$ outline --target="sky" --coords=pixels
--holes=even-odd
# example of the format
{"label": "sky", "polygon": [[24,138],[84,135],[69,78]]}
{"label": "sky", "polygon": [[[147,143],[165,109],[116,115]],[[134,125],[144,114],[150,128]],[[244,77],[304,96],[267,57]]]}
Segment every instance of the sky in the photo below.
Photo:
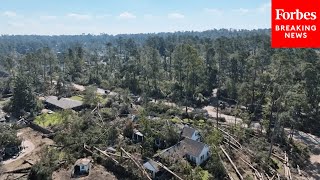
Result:
{"label": "sky", "polygon": [[88,34],[125,34],[166,32],[183,31],[201,31],[213,29],[227,28],[238,29],[246,29],[271,28],[271,5],[270,0],[166,0],[0,0],[0,34],[7,34],[22,35],[27,34],[50,35],[59,35],[63,34],[67,35]]}

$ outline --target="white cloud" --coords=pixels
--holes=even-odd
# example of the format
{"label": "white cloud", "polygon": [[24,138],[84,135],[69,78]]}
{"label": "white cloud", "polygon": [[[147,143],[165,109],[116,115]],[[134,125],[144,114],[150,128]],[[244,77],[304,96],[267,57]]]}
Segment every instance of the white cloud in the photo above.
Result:
{"label": "white cloud", "polygon": [[240,9],[234,9],[233,11],[241,14],[245,14],[249,13],[250,10],[248,9],[242,8],[238,8]]}
{"label": "white cloud", "polygon": [[151,14],[146,14],[145,13],[144,18],[150,20],[154,18],[155,16]]}
{"label": "white cloud", "polygon": [[128,12],[124,12],[120,14],[119,17],[121,19],[134,19],[137,17],[133,14]]}
{"label": "white cloud", "polygon": [[170,13],[169,15],[168,13],[168,18],[171,19],[182,19],[186,17],[182,14],[178,13]]}
{"label": "white cloud", "polygon": [[11,11],[6,11],[2,14],[5,16],[10,17],[16,17],[17,15],[15,12]]}
{"label": "white cloud", "polygon": [[204,12],[217,15],[222,15],[223,13],[223,11],[222,10],[213,8],[214,9],[210,8],[206,8],[205,7]]}
{"label": "white cloud", "polygon": [[57,16],[45,15],[44,16],[40,16],[40,19],[45,20],[53,20],[57,19]]}
{"label": "white cloud", "polygon": [[263,13],[268,12],[266,11],[270,11],[271,7],[271,2],[263,4],[261,6],[257,8],[257,11]]}
{"label": "white cloud", "polygon": [[112,17],[111,16],[110,14],[104,14],[102,15],[96,15],[95,17],[98,19],[103,19],[108,17]]}
{"label": "white cloud", "polygon": [[15,22],[8,22],[8,25],[15,28],[20,28],[24,26],[24,24],[23,23]]}
{"label": "white cloud", "polygon": [[91,19],[91,16],[90,15],[82,14],[73,13],[69,13],[68,15],[67,13],[67,17],[73,18],[79,20],[87,20]]}

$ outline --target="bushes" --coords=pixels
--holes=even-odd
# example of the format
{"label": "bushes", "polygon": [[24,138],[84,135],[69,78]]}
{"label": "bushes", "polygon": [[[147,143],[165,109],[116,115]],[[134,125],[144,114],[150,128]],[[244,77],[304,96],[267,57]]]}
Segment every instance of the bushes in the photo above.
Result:
{"label": "bushes", "polygon": [[211,155],[211,156],[207,162],[206,161],[205,168],[203,169],[207,169],[209,173],[213,175],[215,179],[224,179],[226,176],[226,172],[222,163],[219,158],[218,154],[214,152]]}
{"label": "bushes", "polygon": [[44,165],[40,163],[36,163],[38,164],[33,165],[31,169],[30,173],[28,177],[28,179],[33,180],[50,180],[52,179],[51,175],[52,176],[53,171],[51,167],[49,166],[44,166]]}
{"label": "bushes", "polygon": [[161,103],[156,103],[150,102],[147,104],[146,111],[150,113],[152,112],[156,114],[163,114],[167,112],[170,108],[171,107]]}
{"label": "bushes", "polygon": [[3,111],[7,112],[11,112],[12,108],[12,105],[10,100],[9,102],[5,102],[2,109],[3,109]]}
{"label": "bushes", "polygon": [[124,130],[123,131],[124,136],[128,138],[132,138],[133,130],[134,129],[133,124],[131,121],[128,121],[126,125]]}
{"label": "bushes", "polygon": [[105,107],[106,107],[110,108],[112,105],[114,101],[112,98],[108,98],[105,103]]}
{"label": "bushes", "polygon": [[169,116],[181,116],[183,112],[181,109],[174,107],[169,109],[166,111],[166,114]]}
{"label": "bushes", "polygon": [[207,119],[208,116],[208,112],[205,110],[199,109],[195,109],[190,113],[189,114],[190,118],[194,119],[195,120]]}
{"label": "bushes", "polygon": [[289,158],[293,167],[296,167],[298,164],[300,167],[304,167],[309,164],[308,163],[309,157],[310,159],[309,152],[310,152],[309,147],[303,144],[291,142],[291,148],[292,150],[290,154],[288,155],[290,156]]}
{"label": "bushes", "polygon": [[160,102],[159,103],[149,102],[145,108],[146,112],[150,115],[157,116],[163,115],[161,116],[170,116],[168,117],[177,116],[182,116],[183,112],[182,110],[176,107],[173,107]]}
{"label": "bushes", "polygon": [[116,112],[112,109],[108,108],[104,108],[100,110],[100,113],[103,118],[103,119],[111,121],[115,119],[116,117]]}
{"label": "bushes", "polygon": [[43,153],[40,161],[36,163],[36,164],[32,166],[31,171],[29,174],[28,179],[33,180],[51,180],[53,171],[55,171],[58,167],[59,169],[58,163],[56,163],[63,159],[61,159],[61,151],[54,149],[47,148],[41,153]]}
{"label": "bushes", "polygon": [[129,106],[126,104],[121,104],[119,110],[119,114],[121,115],[125,115],[130,113],[129,110]]}
{"label": "bushes", "polygon": [[118,137],[119,134],[117,128],[114,126],[112,126],[107,133],[107,138],[106,136],[108,143],[109,144],[113,145],[116,141]]}
{"label": "bushes", "polygon": [[[0,128],[0,150],[3,149],[11,147],[16,147],[20,146],[21,142],[21,141],[17,136],[17,131],[14,129],[6,125],[1,125]],[[0,155],[0,160],[1,158],[1,153]]]}

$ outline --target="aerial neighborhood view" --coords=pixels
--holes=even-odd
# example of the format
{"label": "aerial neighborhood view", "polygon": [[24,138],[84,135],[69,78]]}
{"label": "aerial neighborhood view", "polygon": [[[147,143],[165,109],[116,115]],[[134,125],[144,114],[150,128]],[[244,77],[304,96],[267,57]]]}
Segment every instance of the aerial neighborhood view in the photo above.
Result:
{"label": "aerial neighborhood view", "polygon": [[271,0],[249,1],[232,0],[228,1],[202,0],[198,1],[162,0],[155,1],[145,0],[96,0],[40,1],[0,0],[0,180],[152,180],[312,180],[320,180],[320,50],[315,48],[294,49],[290,48],[271,48]]}

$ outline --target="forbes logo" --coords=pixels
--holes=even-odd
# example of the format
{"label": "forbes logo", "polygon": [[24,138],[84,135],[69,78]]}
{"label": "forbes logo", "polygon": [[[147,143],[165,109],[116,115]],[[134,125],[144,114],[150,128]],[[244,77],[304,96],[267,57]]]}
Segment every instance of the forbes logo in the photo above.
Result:
{"label": "forbes logo", "polygon": [[275,20],[316,20],[317,18],[316,12],[300,12],[299,8],[298,10],[297,8],[296,11],[292,12],[287,12],[283,9],[275,9],[276,13],[276,17]]}

